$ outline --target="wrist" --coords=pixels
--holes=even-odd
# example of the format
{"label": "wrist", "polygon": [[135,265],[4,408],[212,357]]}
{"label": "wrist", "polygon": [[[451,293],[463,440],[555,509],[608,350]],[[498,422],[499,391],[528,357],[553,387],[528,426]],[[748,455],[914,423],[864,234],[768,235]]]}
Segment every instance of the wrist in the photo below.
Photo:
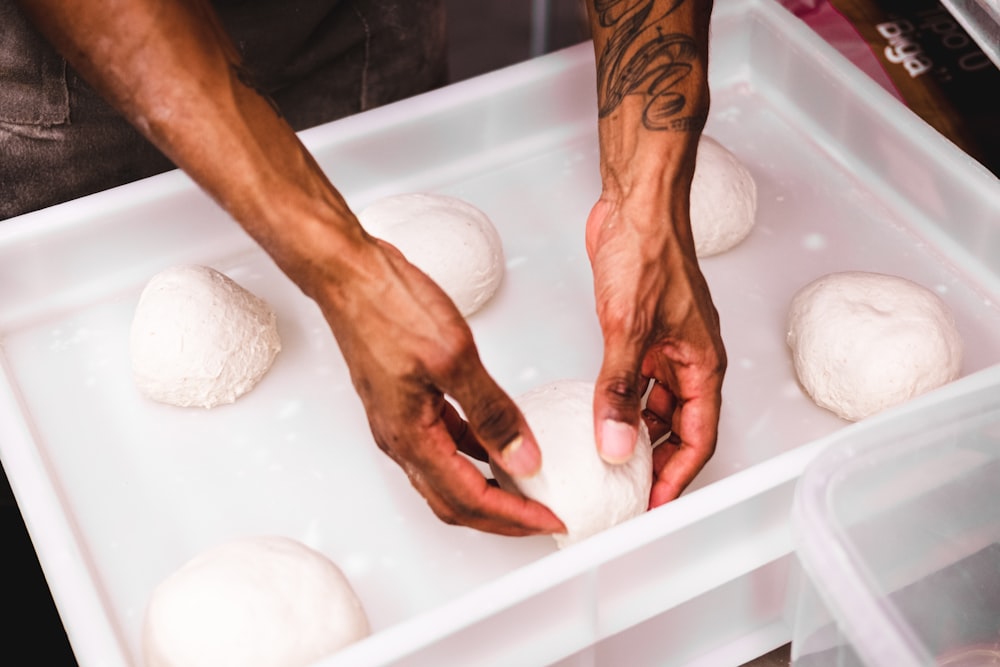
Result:
{"label": "wrist", "polygon": [[701,127],[683,132],[652,132],[621,119],[602,119],[599,129],[600,139],[600,167],[604,196],[614,199],[621,199],[646,192],[650,193],[658,191],[675,192],[688,190],[694,173],[698,143],[701,135]]}
{"label": "wrist", "polygon": [[318,197],[304,192],[286,193],[281,202],[272,204],[263,217],[252,224],[243,223],[244,227],[271,257],[282,271],[308,296],[322,305],[335,301],[342,288],[369,271],[373,262],[367,258],[375,248],[375,242],[361,227],[356,218],[336,191]]}

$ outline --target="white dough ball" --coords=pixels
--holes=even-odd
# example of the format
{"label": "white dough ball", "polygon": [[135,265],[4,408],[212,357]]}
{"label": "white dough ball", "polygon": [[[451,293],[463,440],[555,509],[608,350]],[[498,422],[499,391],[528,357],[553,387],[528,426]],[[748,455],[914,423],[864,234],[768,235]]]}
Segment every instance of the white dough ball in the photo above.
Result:
{"label": "white dough ball", "polygon": [[959,376],[964,346],[950,311],[942,300],[932,291],[901,277],[865,272],[830,273],[802,288],[793,298],[788,319],[787,342],[791,349],[796,373],[802,386],[817,404],[848,420],[856,421],[952,381]]}
{"label": "white dough ball", "polygon": [[711,137],[703,134],[699,143],[690,197],[690,216],[697,257],[706,257],[727,251],[742,241],[750,232],[755,222],[757,203],[757,186],[751,174],[737,157]]}
{"label": "white dough ball", "polygon": [[383,197],[359,212],[359,221],[368,233],[395,246],[407,260],[426,274],[450,297],[463,316],[469,316],[484,306],[493,296],[501,284],[505,269],[502,241],[493,223],[485,213],[466,201],[447,195],[424,193],[411,193]]}
{"label": "white dough ball", "polygon": [[269,369],[281,347],[275,315],[268,304],[221,273],[209,267],[194,265],[178,265],[160,272],[151,279],[141,294],[132,322],[130,334],[130,352],[133,377],[140,392],[152,400],[183,407],[194,406],[209,408],[232,402],[253,388]]}
{"label": "white dough ball", "polygon": [[595,440],[593,410],[594,383],[573,380],[562,380],[538,386],[515,399],[539,445],[542,456],[541,471],[532,477],[513,479],[497,466],[491,467],[502,488],[519,491],[525,496],[544,504],[563,521],[568,533],[554,535],[558,547],[563,548],[647,511],[652,483],[652,450],[648,429],[641,422],[634,454],[625,464],[609,464],[600,458]]}
{"label": "white dough ball", "polygon": [[302,667],[370,634],[366,613],[350,584],[339,568],[327,557],[297,541],[283,537],[269,536],[234,539],[201,553],[161,582],[154,590],[146,609],[142,638],[145,667]]}

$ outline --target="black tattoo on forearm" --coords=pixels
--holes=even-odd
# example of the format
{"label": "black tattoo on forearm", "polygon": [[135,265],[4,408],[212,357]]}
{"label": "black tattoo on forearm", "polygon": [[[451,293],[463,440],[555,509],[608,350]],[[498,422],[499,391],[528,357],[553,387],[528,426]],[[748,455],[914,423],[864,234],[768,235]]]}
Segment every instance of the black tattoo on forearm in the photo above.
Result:
{"label": "black tattoo on forearm", "polygon": [[677,33],[664,34],[659,23],[678,9],[686,0],[670,0],[658,8],[656,0],[592,0],[601,27],[610,29],[611,33],[597,63],[599,117],[604,118],[613,113],[629,94],[643,94],[647,99],[642,118],[645,127],[652,130],[695,131],[704,127],[705,115],[699,110],[692,114],[685,96],[674,88],[698,66],[699,48],[693,36]]}

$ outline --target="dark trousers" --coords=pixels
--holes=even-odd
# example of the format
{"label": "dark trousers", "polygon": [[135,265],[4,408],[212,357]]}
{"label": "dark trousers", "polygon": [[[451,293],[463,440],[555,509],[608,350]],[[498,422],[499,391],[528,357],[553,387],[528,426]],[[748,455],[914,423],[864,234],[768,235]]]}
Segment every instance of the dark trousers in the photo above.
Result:
{"label": "dark trousers", "polygon": [[[250,81],[272,100],[294,129],[300,130],[422,92],[447,82],[444,0],[217,0],[215,4],[223,23],[242,55]],[[92,90],[34,29],[11,0],[0,0],[0,220],[168,170],[174,166]]]}

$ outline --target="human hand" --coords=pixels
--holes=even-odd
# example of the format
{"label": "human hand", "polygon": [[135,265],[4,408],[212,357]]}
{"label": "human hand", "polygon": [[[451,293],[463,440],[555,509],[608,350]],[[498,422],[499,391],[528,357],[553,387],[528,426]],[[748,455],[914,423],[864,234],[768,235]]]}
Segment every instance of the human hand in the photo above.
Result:
{"label": "human hand", "polygon": [[[266,98],[247,85],[237,51],[208,1],[169,3],[146,0],[112,4],[42,0],[22,5],[41,30],[112,104],[223,207],[251,235],[289,277],[319,305],[340,345],[378,445],[403,467],[414,485],[441,519],[496,533],[515,535],[564,531],[563,525],[546,507],[489,485],[471,462],[458,452],[457,439],[467,451],[481,446],[507,472],[517,477],[535,472],[541,464],[539,450],[520,412],[483,368],[467,325],[447,296],[394,248],[365,235],[344,200],[293,131]],[[469,417],[468,434],[464,422],[444,399],[452,395]]]}
{"label": "human hand", "polygon": [[[395,247],[373,238],[359,254],[358,271],[346,281],[308,290],[318,302],[340,345],[378,446],[399,464],[438,517],[444,521],[504,535],[525,535],[566,531],[561,521],[545,506],[491,485],[464,453],[482,458],[484,452],[512,476],[534,475],[542,464],[539,449],[520,411],[484,369],[467,324],[448,297],[432,280],[406,261]],[[467,423],[444,397],[451,396],[467,414]]]}
{"label": "human hand", "polygon": [[[721,405],[721,388],[727,361],[716,314],[707,285],[699,269],[690,237],[678,239],[666,205],[656,197],[634,197],[617,200],[601,198],[590,212],[586,232],[587,251],[593,268],[597,311],[605,339],[603,363],[596,384],[594,407],[596,435],[601,456],[612,463],[628,460],[634,448],[641,401],[651,378],[654,382],[642,414],[654,443],[670,432],[670,437],[654,450],[654,482],[650,497],[651,509],[678,497],[714,453]],[[684,212],[685,205],[673,209]]]}
{"label": "human hand", "polygon": [[[344,200],[302,142],[265,96],[247,85],[238,52],[208,0],[173,3],[145,0],[118,3],[54,0],[22,2],[25,13],[82,74],[151,141],[222,206],[321,309],[339,343],[368,416],[375,440],[404,470],[438,516],[447,521],[509,536],[564,531],[562,523],[544,506],[493,487],[458,450],[457,441],[468,451],[481,447],[507,472],[517,477],[535,472],[540,466],[539,450],[519,410],[482,367],[468,326],[448,297],[394,248],[365,235]],[[469,417],[469,427],[447,403],[444,395],[453,397]]]}

